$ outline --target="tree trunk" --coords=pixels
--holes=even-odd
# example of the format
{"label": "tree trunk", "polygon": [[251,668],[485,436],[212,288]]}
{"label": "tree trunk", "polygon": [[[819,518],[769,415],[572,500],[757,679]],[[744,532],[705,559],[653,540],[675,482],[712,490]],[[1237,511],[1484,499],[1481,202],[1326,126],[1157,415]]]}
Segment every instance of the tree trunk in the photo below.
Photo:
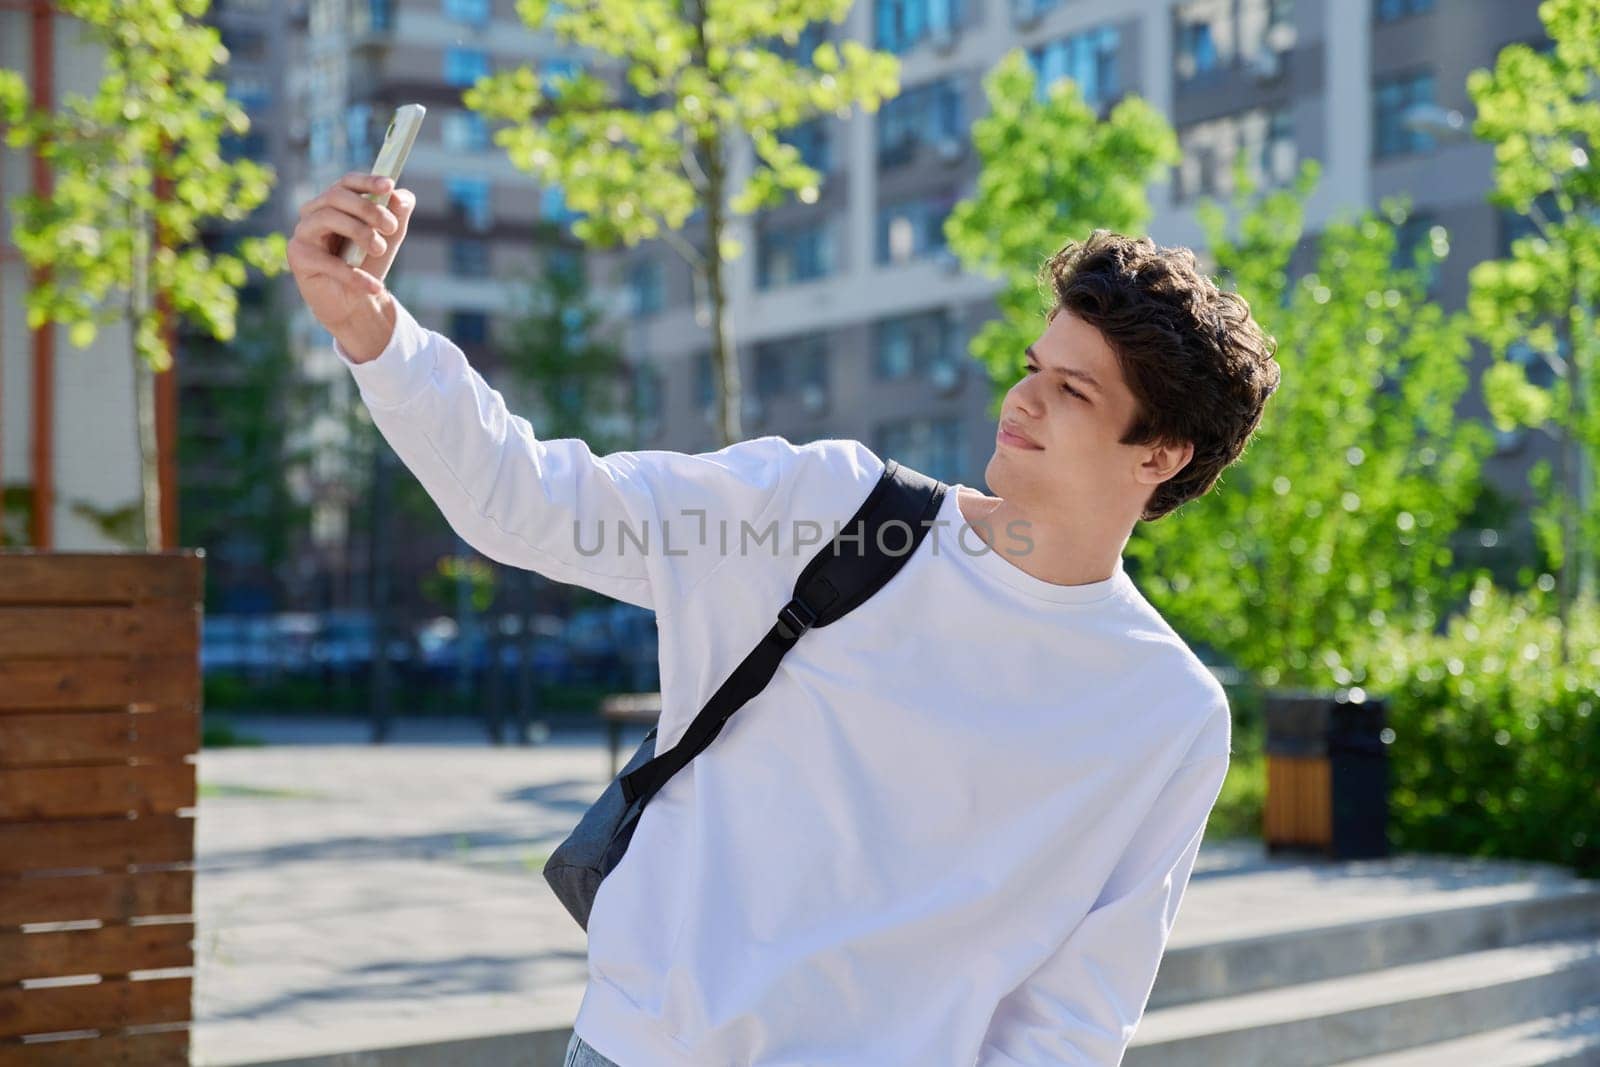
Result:
{"label": "tree trunk", "polygon": [[159,445],[156,427],[154,374],[139,350],[139,330],[153,307],[149,279],[151,243],[147,216],[135,195],[130,207],[133,236],[132,247],[132,282],[129,305],[130,346],[133,359],[137,430],[140,456],[144,538],[144,546],[147,551],[159,551],[163,548],[160,516],[161,512],[159,462]]}
{"label": "tree trunk", "polygon": [[139,442],[145,547],[147,551],[160,551],[166,547],[163,543],[161,521],[161,492],[155,408],[155,375],[135,349],[133,354]]}
{"label": "tree trunk", "polygon": [[[725,223],[723,197],[726,173],[722,138],[713,136],[698,139],[698,147],[705,157],[707,184],[707,232],[706,270],[711,309],[713,381],[718,383],[718,426],[721,445],[725,447],[742,439],[742,390],[740,368],[731,335],[731,324],[727,318],[721,243]],[[695,0],[692,6],[696,39],[691,51],[695,62],[704,68],[708,62],[708,49],[705,34],[707,13],[703,0]]]}

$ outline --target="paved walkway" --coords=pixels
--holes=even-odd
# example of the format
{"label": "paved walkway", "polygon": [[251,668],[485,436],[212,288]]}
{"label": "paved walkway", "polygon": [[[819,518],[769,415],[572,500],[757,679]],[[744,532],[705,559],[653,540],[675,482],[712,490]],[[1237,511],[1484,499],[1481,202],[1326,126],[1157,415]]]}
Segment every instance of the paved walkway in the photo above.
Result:
{"label": "paved walkway", "polygon": [[[550,893],[540,873],[545,858],[606,784],[609,763],[601,732],[559,733],[534,748],[489,747],[477,725],[400,721],[390,745],[368,746],[364,725],[237,722],[238,731],[279,742],[269,747],[207,750],[200,756],[194,1064],[212,1067],[569,1027],[581,1000],[585,976],[585,936]],[[1258,842],[1206,841],[1172,938],[1173,947],[1308,925],[1323,925],[1409,911],[1446,896],[1526,877],[1517,865],[1417,858],[1333,864],[1267,858]],[[641,728],[624,737],[629,752],[644,732]]]}

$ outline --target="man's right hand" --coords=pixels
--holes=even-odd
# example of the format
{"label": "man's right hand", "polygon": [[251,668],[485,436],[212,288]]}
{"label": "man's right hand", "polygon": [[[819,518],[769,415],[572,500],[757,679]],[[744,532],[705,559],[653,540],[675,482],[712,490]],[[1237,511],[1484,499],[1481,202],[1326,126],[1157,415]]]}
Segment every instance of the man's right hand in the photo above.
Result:
{"label": "man's right hand", "polygon": [[[365,362],[377,357],[386,346],[395,321],[392,300],[383,283],[404,238],[416,198],[408,190],[394,189],[386,209],[366,198],[362,193],[380,193],[393,186],[390,180],[352,171],[300,208],[298,223],[287,246],[287,260],[300,293],[316,319],[339,341],[354,362]],[[361,268],[350,267],[339,254],[349,240],[366,247],[367,255]]]}

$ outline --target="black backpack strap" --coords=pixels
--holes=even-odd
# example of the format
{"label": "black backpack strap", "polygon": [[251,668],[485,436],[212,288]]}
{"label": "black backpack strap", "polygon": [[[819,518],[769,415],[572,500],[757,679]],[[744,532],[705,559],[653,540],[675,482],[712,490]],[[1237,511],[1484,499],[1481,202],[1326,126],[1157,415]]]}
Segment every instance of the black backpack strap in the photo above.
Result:
{"label": "black backpack strap", "polygon": [[619,778],[626,802],[647,801],[676,773],[713,741],[732,714],[765,688],[775,673],[779,662],[807,629],[828,625],[859,606],[888,582],[919,546],[941,506],[948,485],[889,459],[877,484],[849,522],[808,563],[796,581],[793,598],[779,610],[777,622],[718,689],[675,746]]}

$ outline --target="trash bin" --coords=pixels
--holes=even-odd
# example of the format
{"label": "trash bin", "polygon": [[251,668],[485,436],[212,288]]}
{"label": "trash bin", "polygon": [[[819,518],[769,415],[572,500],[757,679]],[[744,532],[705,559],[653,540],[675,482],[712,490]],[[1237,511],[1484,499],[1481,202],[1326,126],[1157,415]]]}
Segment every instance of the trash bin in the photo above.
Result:
{"label": "trash bin", "polygon": [[1335,860],[1388,857],[1388,751],[1383,736],[1388,702],[1370,697],[1358,689],[1342,689],[1332,692],[1272,691],[1265,698],[1267,785],[1264,816],[1264,837],[1268,854],[1290,851],[1318,853]]}

